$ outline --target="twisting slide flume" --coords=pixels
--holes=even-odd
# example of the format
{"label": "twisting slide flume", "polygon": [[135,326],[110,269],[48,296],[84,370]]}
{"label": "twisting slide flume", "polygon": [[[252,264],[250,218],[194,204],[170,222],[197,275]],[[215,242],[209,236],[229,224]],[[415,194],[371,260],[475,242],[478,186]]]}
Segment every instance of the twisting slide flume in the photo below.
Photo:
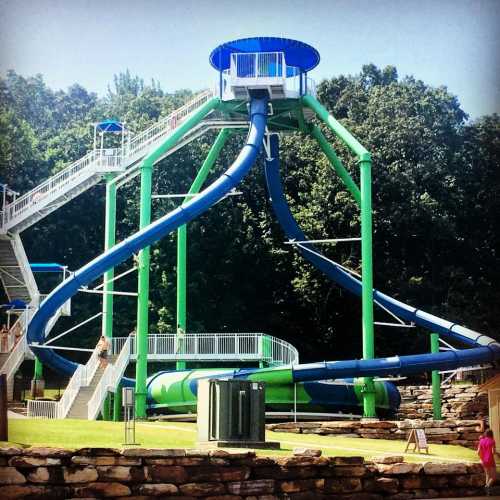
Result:
{"label": "twisting slide flume", "polygon": [[[424,354],[368,360],[357,360],[315,363],[293,367],[293,381],[314,380],[332,378],[370,376],[381,376],[393,374],[409,374],[438,369],[442,370],[468,366],[479,363],[491,362],[500,358],[500,345],[493,339],[405,304],[374,289],[374,300],[399,317],[435,332],[475,347],[469,349],[443,352],[435,354]],[[303,241],[307,239],[295,220],[285,199],[279,171],[279,147],[277,135],[271,135],[270,142],[272,159],[266,161],[265,174],[269,194],[274,211],[286,235],[290,240]],[[336,265],[321,257],[319,253],[312,245],[308,244],[306,249],[298,247],[302,255],[330,278],[349,291],[357,295],[361,295],[361,282]]]}
{"label": "twisting slide flume", "polygon": [[102,254],[78,270],[50,293],[35,314],[28,328],[27,339],[34,353],[41,361],[62,374],[71,375],[79,365],[56,354],[52,349],[38,348],[33,344],[43,343],[46,324],[59,307],[78,292],[80,288],[87,285],[97,279],[107,270],[116,266],[143,248],[149,246],[179,227],[189,222],[218,202],[239,183],[253,165],[261,148],[267,121],[267,113],[268,97],[266,92],[253,91],[250,106],[250,127],[246,142],[240,153],[230,168],[197,196],[126,239]]}

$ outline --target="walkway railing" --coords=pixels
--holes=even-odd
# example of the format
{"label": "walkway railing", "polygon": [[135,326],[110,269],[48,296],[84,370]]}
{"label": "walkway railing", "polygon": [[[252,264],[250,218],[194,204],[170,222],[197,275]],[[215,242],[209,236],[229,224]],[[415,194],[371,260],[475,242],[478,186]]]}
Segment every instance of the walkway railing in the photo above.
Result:
{"label": "walkway railing", "polygon": [[122,170],[134,163],[139,157],[147,152],[151,144],[167,133],[174,130],[189,114],[213,97],[213,90],[206,90],[184,105],[134,137],[124,145],[124,149],[98,149],[91,151],[80,159],[74,162],[27,193],[14,199],[11,203],[4,202],[0,224],[4,232],[22,221],[33,213],[39,211],[65,193],[89,179],[96,174]]}
{"label": "walkway railing", "polygon": [[107,366],[98,384],[97,385],[91,398],[87,404],[88,408],[88,419],[93,420],[97,418],[102,408],[105,399],[109,391],[114,392],[118,389],[119,385],[130,359],[130,349],[132,342],[132,337],[127,337],[115,362]]}
{"label": "walkway railing", "polygon": [[60,400],[58,401],[48,401],[28,400],[28,417],[33,418],[65,418],[68,414],[81,388],[90,384],[100,363],[98,355],[99,352],[96,348],[93,352],[86,365],[79,365],[73,374]]}
{"label": "walkway railing", "polygon": [[[298,364],[299,357],[297,349],[287,342],[277,338],[261,333],[187,333],[180,342],[176,334],[149,334],[148,343],[148,360],[153,361],[174,361],[178,360],[197,361],[262,361],[272,365]],[[136,360],[136,340],[134,335],[129,337],[115,337],[112,341],[113,352],[120,352],[128,338],[132,338],[130,360]]]}
{"label": "walkway railing", "polygon": [[120,150],[112,149],[97,149],[90,152],[64,169],[54,175],[27,193],[17,198],[11,203],[5,206],[2,216],[2,226],[8,228],[13,220],[22,217],[27,214],[42,208],[55,199],[61,191],[66,191],[68,188],[81,182],[83,177],[87,178],[99,172],[108,172],[120,169],[121,159],[121,154]]}

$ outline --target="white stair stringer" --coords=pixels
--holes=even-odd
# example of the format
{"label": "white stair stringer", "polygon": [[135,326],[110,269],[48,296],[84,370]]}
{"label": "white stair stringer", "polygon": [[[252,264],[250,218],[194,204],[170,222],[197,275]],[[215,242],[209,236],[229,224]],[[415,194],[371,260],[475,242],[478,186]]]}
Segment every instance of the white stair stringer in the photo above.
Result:
{"label": "white stair stringer", "polygon": [[191,114],[213,97],[213,91],[208,90],[200,94],[180,108],[137,135],[124,145],[123,149],[98,149],[94,150],[48,179],[38,186],[3,207],[0,228],[1,233],[13,232],[18,233],[24,230],[72,199],[99,182],[106,173],[119,172],[125,171],[137,163],[155,146],[174,130]]}
{"label": "white stair stringer", "polygon": [[4,235],[0,235],[0,278],[6,294],[9,301],[17,300],[21,300],[27,305],[38,306],[39,296],[39,291],[31,269],[19,235],[17,234],[8,234]]}

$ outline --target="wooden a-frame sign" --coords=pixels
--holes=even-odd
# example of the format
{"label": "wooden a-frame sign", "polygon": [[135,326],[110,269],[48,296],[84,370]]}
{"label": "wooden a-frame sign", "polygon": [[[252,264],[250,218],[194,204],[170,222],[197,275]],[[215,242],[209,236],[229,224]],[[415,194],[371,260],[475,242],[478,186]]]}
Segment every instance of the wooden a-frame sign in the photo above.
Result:
{"label": "wooden a-frame sign", "polygon": [[409,451],[420,453],[423,453],[423,449],[427,455],[429,453],[427,441],[425,431],[423,428],[415,428],[410,431],[406,445],[405,452],[407,452],[410,446],[413,445],[413,449]]}

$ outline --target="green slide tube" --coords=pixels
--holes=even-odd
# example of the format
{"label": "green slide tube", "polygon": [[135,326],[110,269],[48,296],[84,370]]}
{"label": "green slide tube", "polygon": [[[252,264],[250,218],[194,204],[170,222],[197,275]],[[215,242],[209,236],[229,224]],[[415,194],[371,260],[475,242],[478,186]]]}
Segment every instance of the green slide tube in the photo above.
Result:
{"label": "green slide tube", "polygon": [[[136,417],[142,419],[146,417],[146,405],[147,389],[146,385],[147,371],[148,338],[149,320],[149,282],[150,248],[146,247],[139,252],[138,265],[138,293],[137,316],[137,346],[136,379],[135,389],[136,393]],[[141,174],[140,203],[140,230],[151,223],[151,193],[153,164],[157,161],[182,138],[182,136],[202,120],[206,115],[219,106],[220,99],[214,97],[205,103],[174,130],[165,140],[162,144],[155,149],[143,160],[140,168]]]}
{"label": "green slide tube", "polygon": [[315,125],[311,129],[311,135],[316,139],[322,150],[327,157],[331,165],[342,180],[354,198],[358,205],[361,205],[361,194],[358,187],[341,161],[338,157],[335,151],[326,138],[319,127]]}
{"label": "green slide tube", "polygon": [[[177,333],[178,349],[182,351],[182,344],[184,336],[187,330],[187,308],[186,304],[187,286],[187,225],[181,225],[177,231]],[[191,199],[191,195],[198,193],[207,177],[231,132],[229,128],[224,128],[219,133],[188,192],[188,196],[183,200],[183,204]],[[176,366],[177,371],[187,368],[185,361],[177,361]]]}

